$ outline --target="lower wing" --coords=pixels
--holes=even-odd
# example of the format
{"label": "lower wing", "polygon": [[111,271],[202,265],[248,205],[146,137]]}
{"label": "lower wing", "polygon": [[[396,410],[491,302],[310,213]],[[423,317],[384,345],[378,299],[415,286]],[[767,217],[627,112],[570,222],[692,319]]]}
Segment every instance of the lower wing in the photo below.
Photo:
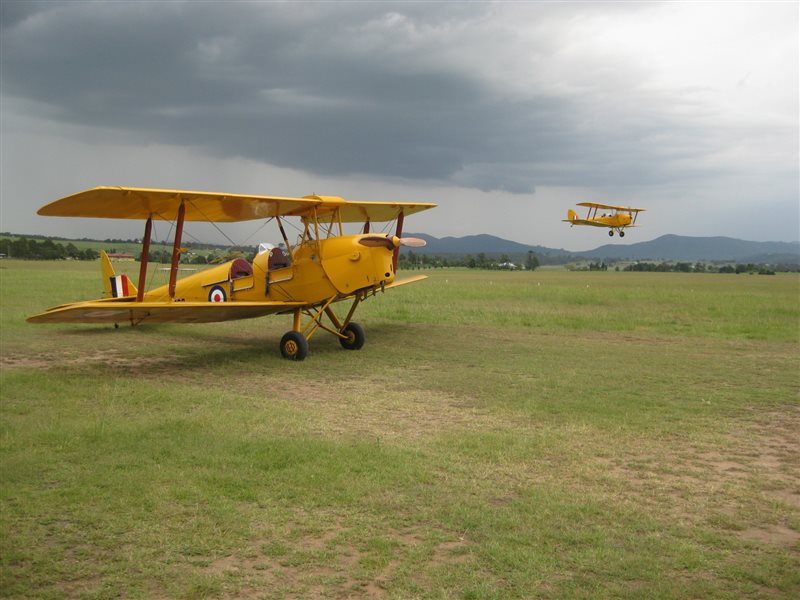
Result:
{"label": "lower wing", "polygon": [[418,275],[410,277],[404,279],[395,281],[390,284],[386,285],[384,289],[388,289],[412,283],[423,280],[429,277],[426,275]]}
{"label": "lower wing", "polygon": [[576,219],[572,220],[566,219],[562,221],[570,223],[574,225],[585,225],[599,227],[612,227],[614,226],[602,222],[584,219]]}
{"label": "lower wing", "polygon": [[220,303],[198,302],[173,302],[169,303],[124,301],[119,302],[90,301],[59,306],[27,319],[29,323],[138,323],[142,322],[159,323],[207,323],[252,318],[279,313],[302,307],[306,303],[294,302],[236,302]]}

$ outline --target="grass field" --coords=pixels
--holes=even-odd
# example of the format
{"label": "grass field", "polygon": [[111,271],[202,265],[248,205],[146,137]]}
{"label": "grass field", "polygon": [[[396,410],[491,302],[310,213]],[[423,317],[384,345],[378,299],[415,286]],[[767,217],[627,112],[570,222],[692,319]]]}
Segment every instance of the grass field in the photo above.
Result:
{"label": "grass field", "polygon": [[306,362],[281,360],[277,342],[291,324],[287,316],[212,325],[122,327],[29,325],[23,318],[58,303],[96,297],[101,284],[97,264],[0,262],[2,347],[0,449],[2,480],[0,512],[1,594],[17,598],[793,598],[800,596],[800,278],[796,276],[538,271],[530,274],[439,270],[428,280],[366,301],[357,319],[366,328],[367,344],[360,352],[343,351],[331,336],[315,336]]}

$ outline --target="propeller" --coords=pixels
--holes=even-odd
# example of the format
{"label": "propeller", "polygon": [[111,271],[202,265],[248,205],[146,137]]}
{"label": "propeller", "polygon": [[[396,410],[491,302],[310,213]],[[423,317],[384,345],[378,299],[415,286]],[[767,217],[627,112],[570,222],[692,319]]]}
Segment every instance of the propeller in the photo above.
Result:
{"label": "propeller", "polygon": [[377,235],[363,237],[359,239],[359,243],[368,247],[376,247],[383,246],[390,250],[392,250],[400,246],[415,247],[424,247],[427,243],[424,239],[411,237],[406,237],[400,238],[396,236],[392,237]]}
{"label": "propeller", "polygon": [[399,239],[401,246],[414,247],[423,247],[427,245],[427,241],[421,238],[409,237],[404,237]]}

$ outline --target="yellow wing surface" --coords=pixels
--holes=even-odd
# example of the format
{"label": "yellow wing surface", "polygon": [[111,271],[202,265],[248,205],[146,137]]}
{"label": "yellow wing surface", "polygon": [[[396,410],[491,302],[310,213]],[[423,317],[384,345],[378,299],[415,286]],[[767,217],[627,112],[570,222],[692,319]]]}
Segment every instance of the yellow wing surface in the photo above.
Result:
{"label": "yellow wing surface", "polygon": [[401,280],[397,280],[385,286],[385,289],[389,289],[416,282],[421,281],[429,277],[426,275],[416,275]]}
{"label": "yellow wing surface", "polygon": [[576,205],[592,208],[616,210],[630,212],[642,212],[647,209],[621,206],[604,204],[591,202],[581,202]]}
{"label": "yellow wing surface", "polygon": [[598,220],[590,220],[579,218],[572,219],[565,219],[561,221],[566,222],[576,225],[583,225],[601,227],[608,227],[608,224]]}
{"label": "yellow wing surface", "polygon": [[334,196],[308,196],[301,198],[273,196],[262,196],[194,191],[121,187],[96,187],[66,197],[46,205],[37,212],[44,216],[88,217],[120,219],[149,219],[174,220],[182,202],[185,208],[185,221],[232,222],[283,216],[311,217],[339,210],[339,218],[344,222],[377,222],[394,220],[401,212],[406,216],[437,206],[431,203],[349,201]]}
{"label": "yellow wing surface", "polygon": [[[119,323],[132,322],[137,324],[142,322],[157,323],[206,323],[253,318],[290,311],[308,305],[302,302],[236,302],[218,303],[196,302],[136,302],[129,298],[122,300],[118,299],[98,300],[56,306],[43,313],[29,317],[27,321],[31,323]],[[385,289],[397,287],[426,279],[427,275],[417,275],[390,283]]]}
{"label": "yellow wing surface", "polygon": [[174,323],[204,323],[253,318],[288,311],[305,306],[302,302],[231,302],[227,303],[183,302],[145,302],[123,301],[108,302],[100,301],[90,301],[59,306],[27,319],[30,323],[123,323],[127,322]]}

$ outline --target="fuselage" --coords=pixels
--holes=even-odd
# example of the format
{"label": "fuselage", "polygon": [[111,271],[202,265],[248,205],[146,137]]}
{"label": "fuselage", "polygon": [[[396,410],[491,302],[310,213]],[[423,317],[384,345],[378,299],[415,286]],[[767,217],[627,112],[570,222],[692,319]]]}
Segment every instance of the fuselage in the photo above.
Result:
{"label": "fuselage", "polygon": [[[178,280],[175,287],[174,302],[233,302],[282,301],[315,304],[337,297],[344,298],[359,291],[378,288],[394,281],[393,253],[398,241],[386,235],[384,243],[361,243],[366,237],[373,241],[384,235],[358,234],[318,240],[306,240],[292,249],[291,257],[276,256],[276,250],[258,254],[251,263],[241,258],[217,265]],[[146,292],[143,301],[165,301],[169,299],[168,285]]]}
{"label": "fuselage", "polygon": [[594,225],[602,227],[624,227],[630,225],[631,221],[631,215],[624,213],[617,213],[604,216],[597,216],[590,220]]}

